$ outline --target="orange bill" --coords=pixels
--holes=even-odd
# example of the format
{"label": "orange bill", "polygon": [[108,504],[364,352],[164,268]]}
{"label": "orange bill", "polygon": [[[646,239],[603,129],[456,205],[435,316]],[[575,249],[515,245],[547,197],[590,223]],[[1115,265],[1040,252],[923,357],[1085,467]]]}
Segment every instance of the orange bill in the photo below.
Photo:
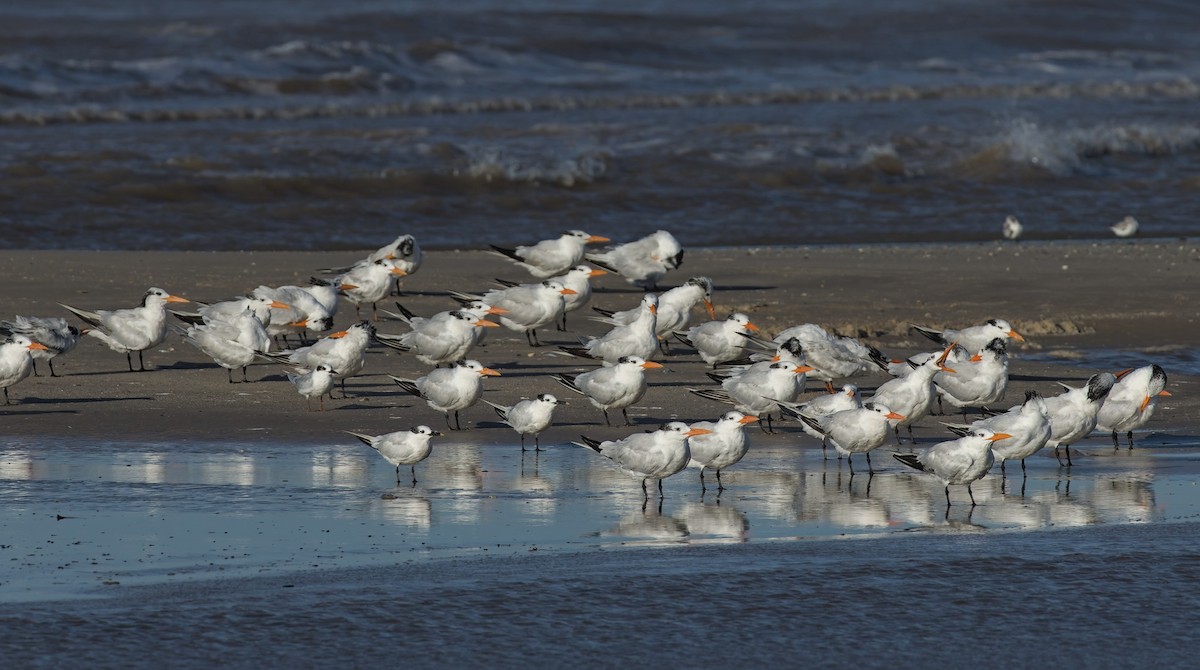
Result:
{"label": "orange bill", "polygon": [[476,321],[473,325],[479,327],[490,327],[497,328],[501,326],[494,322],[482,319]]}
{"label": "orange bill", "polygon": [[750,322],[748,322],[745,327],[752,332],[757,332],[761,329],[758,326]]}
{"label": "orange bill", "polygon": [[590,235],[585,242],[590,243],[600,243],[609,242],[610,238],[605,237],[596,235]]}
{"label": "orange bill", "polygon": [[715,310],[714,306],[708,298],[704,299],[704,303],[710,319],[714,320],[716,319]]}
{"label": "orange bill", "polygon": [[489,368],[484,368],[479,371],[479,375],[486,376],[501,376],[501,373],[493,369]]}
{"label": "orange bill", "polygon": [[665,367],[661,364],[653,361],[646,361],[641,365],[645,369],[650,369],[661,368]]}
{"label": "orange bill", "polygon": [[894,411],[890,411],[886,416],[886,418],[894,420],[901,420],[905,419],[905,416]]}
{"label": "orange bill", "polygon": [[302,328],[306,328],[308,324],[306,319],[304,319],[299,321],[295,322],[288,323],[287,325],[293,327]]}
{"label": "orange bill", "polygon": [[500,315],[508,313],[508,310],[498,307],[491,307],[484,313],[491,314]]}
{"label": "orange bill", "polygon": [[49,348],[42,344],[37,342],[31,342],[27,347],[27,349],[32,350],[38,350],[49,351]]}
{"label": "orange bill", "polygon": [[406,276],[407,272],[397,267],[390,268],[390,274],[398,276]]}
{"label": "orange bill", "polygon": [[711,434],[713,431],[705,429],[694,428],[683,434],[685,437],[689,437],[708,434]]}
{"label": "orange bill", "polygon": [[344,330],[343,331],[339,331],[331,334],[326,337],[333,339],[339,339],[344,337],[348,335],[348,331]]}
{"label": "orange bill", "polygon": [[1011,434],[1001,433],[996,433],[991,436],[988,440],[993,442],[1005,439],[1009,439],[1013,436]]}
{"label": "orange bill", "polygon": [[578,292],[572,289],[568,288],[564,288],[559,292],[563,295],[576,295]]}
{"label": "orange bill", "polygon": [[608,272],[604,270],[600,269],[592,269],[589,274],[589,277],[593,277],[600,276],[608,274]]}
{"label": "orange bill", "polygon": [[747,424],[759,421],[759,417],[748,415],[742,417],[739,421],[740,424]]}
{"label": "orange bill", "polygon": [[353,290],[359,288],[357,285],[346,283],[342,283],[344,284],[339,285],[339,290],[344,291]]}
{"label": "orange bill", "polygon": [[1015,339],[1013,340],[1024,342],[1025,338],[1016,331],[1011,329],[1007,334],[1010,338]]}
{"label": "orange bill", "polygon": [[171,303],[187,303],[192,302],[185,298],[179,296],[173,295],[168,295],[165,299],[166,302]]}
{"label": "orange bill", "polygon": [[811,371],[815,371],[815,368],[807,365],[800,365],[793,371],[797,374],[803,374]]}
{"label": "orange bill", "polygon": [[290,309],[291,307],[290,305],[276,300],[271,300],[270,307],[274,309]]}

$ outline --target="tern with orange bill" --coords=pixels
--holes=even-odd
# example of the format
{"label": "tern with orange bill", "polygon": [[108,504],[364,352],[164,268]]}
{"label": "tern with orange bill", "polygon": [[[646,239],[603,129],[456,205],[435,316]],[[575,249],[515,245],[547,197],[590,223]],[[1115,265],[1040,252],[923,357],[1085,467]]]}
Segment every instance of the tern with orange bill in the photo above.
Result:
{"label": "tern with orange bill", "polygon": [[852,474],[853,472],[852,454],[865,453],[868,464],[869,472],[874,474],[869,452],[885,443],[897,422],[902,421],[905,417],[880,403],[864,402],[861,408],[850,409],[819,417],[799,412],[799,418],[829,441],[840,455],[846,456]]}
{"label": "tern with orange bill", "polygon": [[[665,352],[669,352],[669,338],[676,333],[686,333],[690,321],[692,309],[698,304],[703,303],[710,319],[716,320],[712,299],[714,288],[713,281],[707,277],[692,277],[682,285],[665,291],[658,296],[656,334]],[[629,324],[641,314],[638,308],[616,312],[593,307],[593,309],[617,324]]]}
{"label": "tern with orange bill", "polygon": [[1118,380],[1109,393],[1099,411],[1097,421],[1097,429],[1104,431],[1111,431],[1114,448],[1119,448],[1118,432],[1126,432],[1129,450],[1134,446],[1133,431],[1147,423],[1155,412],[1160,397],[1168,397],[1172,394],[1164,389],[1168,380],[1165,371],[1159,365],[1148,365],[1141,368],[1126,370],[1118,374]]}
{"label": "tern with orange bill", "polygon": [[644,295],[639,306],[639,317],[626,325],[615,325],[601,337],[581,338],[581,346],[564,346],[559,348],[572,355],[581,357],[600,359],[610,364],[624,357],[633,356],[644,359],[650,358],[659,350],[655,333],[658,299],[656,295],[648,293]]}
{"label": "tern with orange bill", "polygon": [[608,411],[620,409],[627,425],[632,425],[627,412],[627,408],[642,398],[647,389],[645,370],[663,368],[661,364],[635,356],[620,358],[615,364],[605,366],[578,375],[558,374],[551,375],[554,379],[567,388],[588,398],[591,403],[603,412],[606,425],[612,425]]}
{"label": "tern with orange bill", "polygon": [[60,317],[28,317],[17,315],[14,319],[0,321],[0,334],[9,333],[17,335],[23,335],[45,348],[35,348],[30,350],[33,361],[33,375],[37,375],[37,360],[46,360],[50,369],[50,377],[58,376],[54,370],[53,359],[74,349],[83,333]]}
{"label": "tern with orange bill", "polygon": [[758,425],[765,432],[774,432],[770,413],[779,410],[781,401],[787,402],[796,398],[803,390],[806,373],[812,370],[808,365],[799,365],[792,361],[780,361],[771,363],[764,368],[749,369],[745,372],[722,380],[720,389],[687,389],[692,393],[700,397],[731,405],[740,412],[766,419]]}
{"label": "tern with orange bill", "polygon": [[374,321],[378,319],[376,303],[383,298],[391,291],[394,279],[405,276],[407,273],[392,260],[380,259],[373,261],[364,261],[354,266],[348,271],[337,278],[338,287],[342,295],[355,305],[356,319],[361,319],[361,305],[371,304]]}
{"label": "tern with orange bill", "polygon": [[[589,302],[593,294],[591,279],[609,273],[605,271],[581,264],[560,275],[550,278],[561,283],[576,293],[564,295],[564,311],[558,328],[561,332],[567,330],[566,321],[566,314],[581,309]],[[497,280],[498,283],[505,287],[511,287],[519,285],[519,283],[505,280]]]}
{"label": "tern with orange bill", "polygon": [[[452,367],[434,369],[426,375],[415,379],[406,379],[389,375],[392,380],[406,392],[424,399],[430,407],[444,414],[448,428],[462,430],[459,412],[472,406],[481,398],[483,390],[482,379],[488,376],[501,376],[498,371],[484,366],[477,361],[470,359],[456,362]],[[450,425],[450,412],[454,413],[455,425]]]}
{"label": "tern with orange bill", "polygon": [[946,348],[939,357],[930,359],[920,365],[914,365],[912,374],[892,379],[879,386],[869,400],[886,405],[905,417],[894,426],[896,444],[900,443],[900,427],[907,428],[910,443],[915,442],[912,429],[913,423],[929,415],[932,409],[937,396],[936,388],[932,380],[937,373],[956,374],[955,370],[946,366],[946,360],[953,348],[953,344]]}
{"label": "tern with orange bill", "polygon": [[311,345],[297,349],[265,354],[264,357],[276,362],[312,370],[321,364],[334,369],[334,377],[341,385],[343,397],[345,397],[345,380],[358,374],[365,367],[365,354],[374,333],[374,327],[366,321],[354,324],[345,330],[327,335]]}
{"label": "tern with orange bill", "polygon": [[1084,386],[1077,388],[1058,382],[1067,391],[1045,400],[1051,426],[1051,436],[1046,445],[1054,448],[1055,455],[1061,466],[1063,461],[1059,455],[1060,446],[1066,450],[1066,466],[1072,466],[1070,446],[1090,433],[1096,428],[1100,409],[1117,380],[1114,374],[1106,372],[1091,376]]}
{"label": "tern with orange bill", "polygon": [[400,351],[411,352],[423,363],[438,366],[464,359],[478,342],[484,328],[498,328],[499,324],[482,318],[484,314],[502,314],[506,311],[483,304],[481,309],[464,308],[459,310],[440,312],[428,318],[418,317],[408,312],[402,315],[412,328],[409,332],[398,335],[376,333],[375,337],[381,344]]}
{"label": "tern with orange bill", "polygon": [[33,363],[32,352],[47,350],[46,346],[31,340],[26,336],[18,334],[11,334],[0,343],[0,386],[4,391],[5,406],[10,404],[8,388],[27,378],[32,373]]}
{"label": "tern with orange bill", "polygon": [[[933,380],[939,391],[939,405],[943,398],[954,406],[962,409],[964,416],[967,408],[983,408],[1001,401],[1004,397],[1009,383],[1008,356],[1005,339],[995,338],[976,354],[970,355],[960,346],[952,346],[949,356],[954,372],[936,371]],[[946,361],[946,353],[941,360]]]}
{"label": "tern with orange bill", "polygon": [[704,476],[704,468],[715,470],[718,484],[718,491],[723,491],[724,487],[721,480],[721,471],[739,462],[748,451],[747,439],[743,429],[748,424],[758,421],[757,417],[733,410],[725,413],[716,421],[703,421],[692,423],[689,428],[705,430],[709,432],[690,437],[688,443],[691,453],[689,467],[699,468],[702,491],[705,487]]}
{"label": "tern with orange bill", "polygon": [[659,230],[640,239],[600,252],[586,253],[585,258],[605,269],[622,276],[630,283],[649,291],[656,290],[657,284],[669,271],[676,269],[682,265],[684,254],[684,248],[671,233],[665,230]]}
{"label": "tern with orange bill", "polygon": [[[801,404],[788,403],[780,402],[781,411],[799,419],[801,413],[817,419],[845,410],[862,408],[862,400],[860,392],[857,386],[853,384],[845,384],[839,392],[822,394]],[[805,433],[822,442],[822,454],[823,460],[827,460],[827,453],[828,439],[825,434],[814,428],[805,422],[801,422],[801,427]]]}
{"label": "tern with orange bill", "polygon": [[874,347],[864,344],[853,338],[831,334],[817,324],[808,323],[788,328],[776,335],[774,342],[779,343],[793,337],[797,338],[804,350],[806,363],[813,368],[808,377],[825,382],[826,390],[830,393],[834,392],[833,382],[853,376],[875,367],[874,360],[882,356]]}
{"label": "tern with orange bill", "polygon": [[959,439],[938,443],[921,454],[892,454],[895,459],[912,468],[931,474],[943,483],[947,505],[947,514],[951,505],[949,485],[966,485],[972,507],[977,505],[971,490],[971,484],[985,476],[994,463],[993,445],[998,441],[1008,439],[1011,435],[984,429],[976,429]]}
{"label": "tern with orange bill", "polygon": [[496,253],[513,260],[526,269],[534,276],[541,280],[563,274],[583,260],[586,245],[591,244],[609,242],[609,238],[590,234],[579,230],[571,230],[554,239],[543,240],[533,245],[508,248],[491,245],[491,249]]}
{"label": "tern with orange bill", "polygon": [[58,303],[93,327],[83,332],[105,343],[111,350],[121,353],[126,353],[129,370],[133,371],[131,354],[135,351],[139,354],[139,371],[145,371],[143,353],[147,349],[157,346],[163,342],[168,331],[166,321],[167,316],[166,305],[172,303],[189,303],[187,299],[170,294],[161,288],[151,287],[144,295],[141,306],[128,309],[89,311]]}
{"label": "tern with orange bill", "polygon": [[1024,343],[1024,337],[1016,331],[1007,320],[993,318],[980,325],[967,327],[960,330],[949,329],[939,330],[918,325],[912,324],[912,328],[922,335],[945,347],[953,342],[961,346],[969,352],[978,352],[994,339],[999,338],[1007,344],[1009,338]]}
{"label": "tern with orange bill", "polygon": [[242,371],[243,382],[247,381],[247,368],[259,354],[265,353],[270,348],[271,340],[258,315],[259,311],[248,305],[239,315],[223,319],[211,318],[202,323],[189,326],[181,332],[186,342],[198,348],[220,366],[226,369],[229,383],[234,383],[232,371],[238,368]]}
{"label": "tern with orange bill", "polygon": [[625,438],[616,440],[600,441],[581,435],[583,441],[574,444],[589,448],[606,457],[626,472],[642,480],[643,499],[648,499],[647,480],[657,479],[660,499],[663,495],[662,480],[683,470],[689,463],[691,456],[688,439],[696,436],[710,434],[710,430],[689,427],[686,423],[675,421],[664,425],[654,432],[636,433]]}
{"label": "tern with orange bill", "polygon": [[495,289],[481,295],[450,291],[450,296],[464,305],[480,299],[489,305],[505,310],[499,317],[500,324],[511,330],[525,333],[529,345],[536,347],[541,346],[536,333],[537,329],[555,322],[563,315],[565,307],[564,296],[575,295],[575,291],[554,280],[547,280],[539,283],[525,284],[499,289]]}
{"label": "tern with orange bill", "polygon": [[1005,475],[1005,463],[1009,460],[1020,460],[1022,473],[1026,472],[1025,459],[1034,454],[1045,446],[1051,437],[1051,426],[1048,409],[1044,400],[1038,392],[1032,390],[1027,392],[1025,401],[1022,405],[1011,408],[1008,412],[975,422],[968,426],[946,424],[951,431],[960,436],[965,436],[978,429],[986,429],[998,433],[1005,433],[1011,437],[1000,444],[993,444],[994,459],[1000,463],[1002,475]]}
{"label": "tern with orange bill", "polygon": [[723,320],[709,321],[689,329],[685,335],[676,334],[677,339],[695,348],[700,357],[709,365],[715,368],[718,364],[738,359],[744,356],[747,340],[745,336],[759,331],[759,327],[752,323],[745,313],[735,312]]}

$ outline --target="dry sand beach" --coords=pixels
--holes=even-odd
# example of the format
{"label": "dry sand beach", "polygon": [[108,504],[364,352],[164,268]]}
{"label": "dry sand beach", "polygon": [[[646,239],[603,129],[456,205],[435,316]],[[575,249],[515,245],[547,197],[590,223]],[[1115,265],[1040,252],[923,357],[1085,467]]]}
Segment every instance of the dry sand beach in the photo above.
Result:
{"label": "dry sand beach", "polygon": [[[1167,369],[1170,392],[1134,450],[1113,451],[1108,436],[1096,434],[1077,446],[1075,468],[1060,468],[1046,451],[1031,459],[1028,477],[991,475],[976,483],[974,510],[960,488],[946,511],[939,483],[877,454],[878,476],[853,476],[789,422],[773,436],[752,429],[750,455],[725,473],[726,491],[701,493],[693,470],[668,479],[664,503],[643,508],[638,483],[570,442],[582,433],[608,439],[669,420],[715,418],[724,408],[685,391],[710,384],[695,353],[679,345],[632,414],[636,428],[602,426],[600,413],[549,380],[549,372],[588,369],[586,362],[551,355],[555,347],[530,348],[519,334],[495,330],[475,356],[504,375],[486,382],[485,398],[502,404],[546,390],[570,399],[543,438],[543,453],[520,455],[515,435],[482,405],[463,412],[468,429],[436,439],[433,455],[417,467],[418,485],[396,486],[390,466],[341,430],[381,433],[423,423],[444,429],[442,416],[394,386],[385,375],[416,376],[426,369],[411,357],[372,347],[364,373],[347,384],[350,396],[311,413],[274,364],[252,365],[249,384],[228,384],[225,372],[175,337],[145,355],[152,372],[128,373],[124,358],[88,338],[55,365],[63,377],[33,377],[12,388],[13,405],[0,408],[0,495],[8,515],[0,524],[0,655],[21,667],[53,667],[85,656],[96,666],[261,666],[265,657],[305,667],[396,661],[420,668],[485,662],[496,667],[559,664],[567,659],[590,666],[690,662],[700,666],[763,664],[806,654],[825,663],[873,667],[961,664],[984,653],[1026,667],[1053,659],[1067,666],[1116,667],[1136,658],[1180,663],[1195,608],[1195,519],[1200,517],[1200,407],[1195,394],[1200,250],[1194,240],[692,249],[667,286],[699,273],[713,277],[718,315],[740,309],[768,332],[812,321],[899,355],[931,349],[907,324],[960,325],[1007,317],[1029,341],[1014,348],[1008,401],[1017,402],[1028,387],[1056,394],[1056,379],[1077,385],[1095,372],[1157,362]],[[89,309],[130,306],[152,284],[191,298],[216,301],[267,284],[303,283],[315,269],[354,260],[358,253],[9,252],[0,253],[4,313],[55,315],[58,301]],[[447,289],[484,290],[495,277],[525,279],[514,266],[485,252],[429,252],[421,271],[404,281],[403,305],[421,315],[452,306]],[[641,296],[618,278],[601,276],[592,305],[624,309]],[[542,332],[543,341],[557,345],[604,328],[574,313],[570,333]],[[947,437],[932,416],[917,425],[918,449]],[[881,372],[855,379],[867,391],[886,379]],[[353,306],[341,305],[339,326],[352,322]],[[383,319],[379,330],[400,333],[400,323]],[[1138,634],[1117,634],[1136,619]]]}

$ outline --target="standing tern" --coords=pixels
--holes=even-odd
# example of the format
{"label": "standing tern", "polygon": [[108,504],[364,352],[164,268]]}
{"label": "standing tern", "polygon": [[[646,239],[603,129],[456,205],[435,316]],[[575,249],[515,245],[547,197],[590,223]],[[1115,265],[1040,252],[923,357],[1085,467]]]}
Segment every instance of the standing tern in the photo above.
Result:
{"label": "standing tern", "polygon": [[265,357],[276,362],[309,369],[324,365],[333,369],[335,381],[340,382],[343,398],[346,394],[345,381],[361,372],[365,365],[365,353],[374,335],[374,327],[364,321],[354,324],[345,330],[333,333],[308,346],[296,349],[264,354]]}
{"label": "standing tern", "polygon": [[588,398],[591,403],[603,412],[606,425],[612,425],[608,414],[609,410],[620,409],[627,425],[633,425],[627,414],[627,408],[642,398],[647,388],[644,370],[663,368],[661,364],[634,356],[620,358],[614,365],[609,365],[577,375],[559,374],[551,375],[554,379],[567,388]]}
{"label": "standing tern", "polygon": [[[710,318],[716,320],[712,299],[714,287],[712,280],[707,277],[692,277],[682,285],[663,292],[658,297],[655,332],[665,352],[669,352],[669,337],[676,333],[683,333],[687,331],[692,309],[698,304],[703,302]],[[640,313],[638,308],[617,312],[596,308],[592,309],[619,324],[628,324],[637,318]]]}
{"label": "standing tern", "polygon": [[192,325],[182,332],[185,341],[201,350],[227,371],[229,383],[234,383],[232,371],[241,367],[243,382],[247,381],[247,368],[257,355],[266,353],[270,346],[271,340],[253,307],[247,307],[242,313],[228,319],[213,319],[198,325]]}
{"label": "standing tern", "polygon": [[33,366],[32,352],[46,350],[46,346],[33,341],[24,335],[12,334],[0,343],[0,386],[4,391],[5,406],[10,404],[8,388],[27,378],[31,373]]}
{"label": "standing tern", "polygon": [[550,394],[542,393],[531,399],[522,400],[511,406],[504,406],[484,400],[494,408],[500,418],[520,435],[522,453],[525,449],[525,435],[533,435],[535,442],[535,451],[540,451],[539,435],[551,425],[554,411],[558,405],[567,404]]}
{"label": "standing tern", "polygon": [[269,318],[263,322],[271,336],[281,335],[286,339],[287,335],[294,333],[301,337],[301,344],[308,343],[308,333],[320,334],[332,328],[339,301],[339,283],[311,277],[308,286],[288,285],[277,287],[260,286],[253,291],[254,296],[270,299],[287,307],[272,306]]}
{"label": "standing tern", "polygon": [[61,306],[94,327],[85,333],[102,341],[113,351],[126,353],[129,370],[133,372],[131,355],[135,350],[139,356],[139,371],[145,371],[143,352],[163,342],[167,334],[166,317],[166,303],[188,303],[187,299],[172,295],[160,288],[152,287],[145,293],[141,307],[91,312],[60,303]]}
{"label": "standing tern", "polygon": [[415,488],[417,481],[415,474],[415,465],[428,457],[432,451],[431,438],[443,434],[424,425],[419,425],[407,431],[400,431],[374,436],[348,431],[344,431],[374,449],[385,459],[395,467],[396,483],[400,484],[400,465],[409,465],[412,476],[412,483]]}
{"label": "standing tern", "polygon": [[828,439],[839,453],[846,456],[852,474],[853,472],[852,454],[865,452],[870,474],[874,474],[869,452],[886,442],[896,422],[906,418],[881,403],[864,402],[861,408],[845,410],[821,417],[807,415],[802,412],[798,414],[802,421]]}
{"label": "standing tern", "polygon": [[573,444],[589,448],[611,460],[625,471],[642,480],[643,499],[648,499],[646,480],[657,479],[660,499],[663,495],[662,480],[683,470],[691,459],[688,438],[711,433],[707,430],[689,427],[685,422],[671,422],[652,432],[634,434],[622,439],[601,442],[583,435],[582,441]]}
{"label": "standing tern", "polygon": [[766,421],[759,424],[763,432],[774,432],[769,413],[778,409],[780,400],[787,401],[795,398],[802,389],[804,375],[813,369],[806,365],[799,365],[791,361],[778,361],[764,368],[749,370],[745,373],[724,379],[721,383],[721,390],[688,388],[689,392],[704,398],[733,405],[738,411],[761,418],[766,414]]}
{"label": "standing tern", "polygon": [[682,264],[684,253],[682,246],[668,231],[661,230],[633,242],[620,245],[606,251],[585,254],[585,258],[599,266],[622,276],[630,283],[648,290],[655,290],[657,284],[669,271],[677,268]]}
{"label": "standing tern", "polygon": [[[430,407],[444,414],[448,428],[462,430],[459,411],[474,405],[480,398],[483,391],[482,378],[486,376],[501,376],[498,371],[485,367],[476,360],[459,361],[452,367],[434,369],[426,375],[413,380],[389,375],[393,381],[405,391],[425,400]],[[450,412],[454,412],[455,426],[450,425]]]}
{"label": "standing tern", "polygon": [[1008,434],[995,432],[985,429],[976,429],[966,436],[934,445],[921,455],[893,453],[893,457],[907,466],[933,475],[943,483],[947,504],[947,513],[951,505],[949,485],[966,485],[972,506],[977,506],[970,485],[985,476],[994,463],[993,446],[995,442],[1011,438]]}
{"label": "standing tern", "polygon": [[700,357],[709,365],[715,368],[718,364],[740,358],[744,352],[747,341],[745,335],[759,330],[758,326],[752,323],[746,314],[735,312],[723,320],[709,321],[689,329],[685,335],[675,334],[679,340],[695,348]]}
{"label": "standing tern", "polygon": [[1105,372],[1092,376],[1083,387],[1076,388],[1060,383],[1067,391],[1045,400],[1050,420],[1052,433],[1047,445],[1053,447],[1055,455],[1061,466],[1062,462],[1059,452],[1060,447],[1066,448],[1066,465],[1071,467],[1070,445],[1092,432],[1097,426],[1099,410],[1117,379],[1113,374]]}
{"label": "standing tern", "polygon": [[817,324],[807,323],[785,329],[773,339],[777,344],[793,337],[798,339],[805,352],[806,363],[814,369],[808,376],[825,382],[826,391],[834,392],[833,381],[851,377],[875,366],[874,360],[882,356],[877,349],[849,337],[832,335]]}
{"label": "standing tern", "polygon": [[492,290],[482,295],[476,295],[450,291],[450,295],[461,303],[466,304],[478,300],[506,311],[499,316],[500,323],[510,330],[525,333],[528,343],[535,347],[541,346],[536,333],[536,329],[557,321],[564,312],[564,296],[574,295],[575,291],[554,280],[547,280],[542,282]]}
{"label": "standing tern", "polygon": [[[801,404],[787,403],[780,402],[781,411],[800,419],[801,413],[817,420],[840,411],[862,408],[862,400],[858,387],[853,384],[845,384],[839,392],[822,394]],[[802,421],[801,426],[805,433],[822,442],[822,454],[823,460],[827,460],[826,451],[828,444],[828,437],[824,433]]]}
{"label": "standing tern", "polygon": [[1154,413],[1158,403],[1158,398],[1172,395],[1165,388],[1167,377],[1165,371],[1159,365],[1149,365],[1132,370],[1127,370],[1118,375],[1118,381],[1112,388],[1100,409],[1097,420],[1097,429],[1104,431],[1111,431],[1114,448],[1119,448],[1118,432],[1127,430],[1128,448],[1133,449],[1133,430],[1146,424]]}
{"label": "standing tern", "polygon": [[1003,319],[990,319],[983,324],[969,327],[959,330],[948,329],[938,330],[918,325],[912,323],[912,328],[922,335],[944,347],[953,343],[957,344],[970,352],[978,352],[990,343],[994,339],[999,338],[1007,344],[1009,338],[1021,342],[1025,341],[1023,336],[1016,331],[1009,322]]}
{"label": "standing tern", "polygon": [[355,303],[356,319],[361,319],[360,307],[364,304],[371,304],[374,320],[378,319],[376,303],[387,295],[391,289],[393,278],[405,276],[406,272],[396,265],[395,261],[384,259],[373,261],[364,261],[354,266],[348,271],[337,278],[340,291],[350,302]]}
{"label": "standing tern", "polygon": [[1027,391],[1025,401],[1022,405],[1012,408],[1008,412],[974,422],[969,426],[948,425],[950,430],[963,437],[978,429],[984,429],[999,433],[1005,433],[1011,437],[1002,444],[993,444],[994,459],[1001,464],[1002,475],[1004,472],[1004,465],[1007,460],[1017,460],[1021,462],[1022,473],[1026,473],[1025,459],[1034,454],[1045,446],[1051,437],[1051,426],[1048,409],[1044,400],[1037,391]]}
{"label": "standing tern", "polygon": [[899,431],[902,426],[907,429],[911,444],[915,442],[912,429],[912,424],[930,414],[937,395],[933,377],[940,372],[946,374],[956,374],[955,370],[944,365],[953,347],[947,347],[940,357],[928,360],[919,366],[914,366],[912,374],[892,379],[879,386],[871,397],[869,401],[884,404],[906,417],[894,426],[896,442],[900,443]]}
{"label": "standing tern", "polygon": [[263,325],[270,322],[272,308],[283,309],[290,309],[289,305],[267,297],[249,296],[244,296],[230,300],[214,303],[205,303],[195,302],[199,306],[195,312],[184,312],[169,309],[170,313],[186,323],[194,325],[215,321],[230,321],[239,317],[248,310],[252,311]]}
{"label": "standing tern", "polygon": [[319,365],[314,369],[310,370],[298,369],[295,373],[287,372],[287,378],[293,385],[298,393],[306,398],[306,407],[311,413],[311,399],[315,397],[319,398],[319,410],[324,412],[323,401],[324,396],[330,392],[334,384],[334,377],[338,372],[325,365]]}
{"label": "standing tern", "polygon": [[[413,352],[416,358],[424,363],[437,366],[464,359],[479,340],[484,327],[500,327],[496,323],[486,320],[478,312],[465,309],[440,312],[428,318],[423,318],[407,313],[406,319],[411,328],[410,332],[399,335],[377,333],[375,337],[381,344],[405,352]],[[484,305],[483,313],[502,314],[503,310]]]}
{"label": "standing tern", "polygon": [[1009,381],[1007,348],[1003,338],[994,338],[978,354],[968,357],[961,347],[952,347],[951,355],[955,355],[953,372],[939,371],[934,375],[934,382],[940,390],[939,401],[942,397],[956,407],[961,408],[965,416],[966,407],[982,408],[1002,400],[1005,395]]}
{"label": "standing tern", "polygon": [[[596,269],[589,266],[580,264],[562,274],[550,278],[575,292],[563,296],[564,304],[564,311],[558,328],[561,332],[567,330],[566,321],[566,314],[580,309],[588,303],[593,295],[592,278],[609,274],[604,270]],[[503,280],[497,280],[498,283],[507,288],[520,285],[519,283]]]}
{"label": "standing tern", "polygon": [[648,293],[642,299],[639,309],[639,316],[626,325],[616,324],[603,336],[584,339],[581,346],[561,346],[561,350],[573,355],[588,358],[602,359],[609,365],[624,357],[634,356],[645,359],[651,358],[658,350],[657,339],[655,333],[658,297]]}
{"label": "standing tern", "polygon": [[37,359],[47,360],[51,377],[58,376],[54,370],[53,359],[72,350],[77,344],[82,333],[79,329],[68,324],[66,320],[60,317],[49,317],[45,318],[17,316],[12,321],[0,321],[0,332],[6,331],[13,334],[23,335],[43,346],[44,349],[37,348],[30,350],[33,360],[33,375],[37,375]]}
{"label": "standing tern", "polygon": [[500,255],[512,259],[538,279],[545,279],[564,273],[581,262],[584,257],[586,244],[609,242],[609,238],[589,234],[579,230],[571,230],[554,239],[543,240],[531,246],[518,246],[512,249],[491,245],[492,250]]}
{"label": "standing tern", "polygon": [[721,470],[736,464],[744,457],[748,450],[747,440],[743,428],[748,424],[758,421],[757,417],[734,411],[725,412],[717,421],[702,421],[689,425],[692,430],[701,429],[709,432],[690,437],[688,443],[692,455],[687,466],[699,468],[702,491],[704,487],[704,468],[715,469],[719,492],[725,490],[721,481]]}

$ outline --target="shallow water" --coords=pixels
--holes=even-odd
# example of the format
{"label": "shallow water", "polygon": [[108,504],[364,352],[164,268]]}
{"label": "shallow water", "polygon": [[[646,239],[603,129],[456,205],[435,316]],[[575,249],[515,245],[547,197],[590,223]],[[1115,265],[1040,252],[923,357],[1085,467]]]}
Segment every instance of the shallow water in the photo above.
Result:
{"label": "shallow water", "polygon": [[0,498],[7,512],[0,524],[0,601],[15,602],[115,595],[133,586],[178,584],[221,577],[302,575],[314,571],[466,557],[607,551],[616,548],[776,543],[839,538],[943,533],[983,535],[1085,526],[1170,523],[1200,519],[1200,440],[1188,436],[1138,435],[1139,449],[1114,451],[1101,436],[1075,450],[1075,468],[1061,469],[1049,456],[1030,458],[1027,479],[1013,463],[1005,480],[994,473],[972,487],[979,506],[971,509],[964,489],[952,489],[953,507],[947,512],[941,487],[928,476],[906,470],[882,452],[876,454],[877,475],[868,477],[860,460],[856,476],[835,460],[823,461],[817,449],[779,444],[755,446],[744,461],[723,474],[727,489],[720,493],[710,472],[704,493],[693,470],[667,480],[661,507],[655,496],[644,506],[639,484],[590,451],[567,444],[521,455],[518,448],[439,439],[432,456],[417,468],[418,483],[412,487],[406,468],[397,486],[391,466],[361,445],[179,443],[9,442],[0,452]]}
{"label": "shallow water", "polygon": [[996,239],[1005,214],[1021,216],[1030,238],[1109,238],[1107,226],[1132,213],[1150,237],[1195,234],[1193,210],[1200,145],[1194,111],[1200,92],[1200,52],[1186,27],[1200,19],[1195,3],[1159,0],[1106,9],[1077,3],[899,0],[847,3],[812,0],[601,2],[439,2],[375,0],[338,5],[317,0],[165,3],[45,1],[0,7],[0,191],[3,246],[15,248],[316,249],[376,247],[406,231],[430,247],[522,243],[578,227],[622,241],[665,226],[687,245]]}

